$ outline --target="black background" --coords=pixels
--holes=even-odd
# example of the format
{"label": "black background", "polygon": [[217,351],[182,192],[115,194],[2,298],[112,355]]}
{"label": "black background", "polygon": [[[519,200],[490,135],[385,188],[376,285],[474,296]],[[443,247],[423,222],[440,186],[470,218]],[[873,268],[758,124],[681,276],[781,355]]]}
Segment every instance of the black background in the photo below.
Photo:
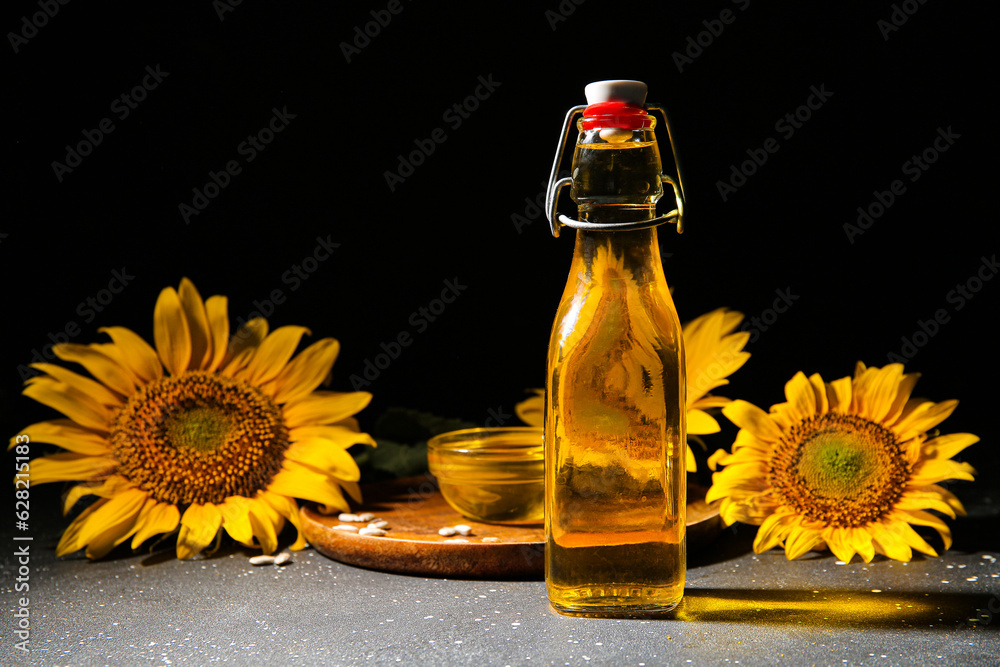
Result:
{"label": "black background", "polygon": [[[957,397],[962,403],[943,430],[976,432],[985,440],[965,454],[985,479],[956,489],[963,499],[989,498],[996,462],[994,317],[1000,280],[989,281],[960,308],[948,293],[969,281],[998,250],[993,204],[996,131],[987,121],[995,80],[993,17],[971,3],[899,3],[630,2],[455,3],[401,2],[399,14],[385,14],[386,2],[243,4],[232,7],[204,0],[178,9],[166,4],[66,4],[15,51],[7,34],[5,188],[14,207],[0,224],[0,260],[5,310],[0,398],[7,433],[54,414],[19,395],[24,367],[71,323],[80,328],[73,342],[99,341],[98,326],[124,325],[151,340],[153,306],[160,290],[188,275],[203,295],[228,294],[231,317],[245,319],[277,289],[285,299],[268,314],[272,327],[299,323],[343,343],[331,388],[346,391],[387,343],[408,331],[413,341],[366,387],[376,398],[360,416],[364,428],[389,406],[404,406],[478,422],[510,414],[526,388],[542,386],[549,329],[572,255],[572,233],[553,240],[541,215],[519,230],[511,219],[544,189],[564,113],[583,100],[584,84],[608,77],[647,81],[650,101],[668,104],[686,181],[689,216],[685,235],[660,228],[665,267],[682,321],[724,305],[761,318],[783,290],[799,298],[747,346],[753,356],[723,393],[765,407],[783,400],[782,385],[799,369],[832,380],[852,373],[856,360],[880,366],[942,308],[948,317],[906,367],[923,374],[917,393],[936,401]],[[781,147],[725,202],[716,185],[770,137]],[[899,178],[907,189],[853,244],[843,228]],[[234,158],[243,170],[187,223],[178,209]],[[116,126],[73,171],[58,179],[52,166],[106,117]],[[392,191],[384,175],[439,127],[448,138]],[[251,163],[237,151],[240,143],[267,126],[276,108],[295,116]],[[124,120],[114,114],[112,102],[142,82],[147,67],[169,73]],[[960,137],[913,183],[902,164],[932,145],[941,128]],[[420,333],[410,316],[439,296],[447,279],[468,287]],[[833,93],[790,138],[774,125],[808,101],[812,87]],[[481,77],[499,84],[457,128],[443,114],[475,92]],[[299,284],[287,273],[312,255],[319,237],[341,245]],[[3,32],[20,33],[40,5],[20,0],[4,5]],[[80,306],[107,288],[115,270],[135,277],[97,313]],[[392,19],[360,48],[352,44],[361,30],[376,33],[373,12]],[[716,36],[707,27],[725,11],[735,18]],[[689,39],[707,44],[679,69]],[[710,440],[712,449],[731,444],[732,428]],[[907,22],[888,31],[893,12]]]}

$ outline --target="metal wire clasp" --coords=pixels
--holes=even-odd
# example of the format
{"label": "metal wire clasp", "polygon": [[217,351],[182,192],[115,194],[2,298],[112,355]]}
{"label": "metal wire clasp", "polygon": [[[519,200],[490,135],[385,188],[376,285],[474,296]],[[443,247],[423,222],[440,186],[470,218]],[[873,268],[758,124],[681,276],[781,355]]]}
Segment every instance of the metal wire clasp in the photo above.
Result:
{"label": "metal wire clasp", "polygon": [[546,193],[545,211],[553,236],[558,238],[561,226],[594,231],[621,231],[651,227],[666,223],[676,223],[678,233],[683,233],[684,197],[680,163],[675,147],[665,107],[657,105],[645,105],[648,111],[658,111],[663,118],[677,174],[677,180],[666,174],[660,173],[661,182],[670,184],[675,195],[676,208],[664,215],[648,220],[626,223],[596,223],[577,220],[557,212],[559,194],[562,188],[573,183],[571,177],[556,179],[569,133],[572,128],[574,117],[586,109],[586,105],[578,105],[571,108],[566,114],[551,172]]}

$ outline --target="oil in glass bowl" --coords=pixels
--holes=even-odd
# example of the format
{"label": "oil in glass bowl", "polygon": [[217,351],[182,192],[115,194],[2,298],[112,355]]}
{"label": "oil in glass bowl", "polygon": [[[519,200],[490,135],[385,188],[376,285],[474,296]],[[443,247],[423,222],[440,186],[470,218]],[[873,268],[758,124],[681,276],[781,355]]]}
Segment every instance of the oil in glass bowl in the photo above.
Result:
{"label": "oil in glass bowl", "polygon": [[533,427],[507,427],[466,429],[437,435],[428,442],[428,460],[430,471],[437,479],[441,493],[450,506],[467,518],[483,522],[521,525],[542,523],[544,508],[544,458],[542,429]]}

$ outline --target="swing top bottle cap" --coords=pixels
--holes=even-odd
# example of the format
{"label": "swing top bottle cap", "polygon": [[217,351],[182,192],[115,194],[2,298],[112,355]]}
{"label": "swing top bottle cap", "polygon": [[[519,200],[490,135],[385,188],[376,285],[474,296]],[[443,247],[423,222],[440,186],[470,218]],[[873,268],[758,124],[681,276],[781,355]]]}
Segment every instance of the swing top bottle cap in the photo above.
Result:
{"label": "swing top bottle cap", "polygon": [[582,128],[586,130],[596,129],[607,130],[615,129],[630,130],[652,127],[653,120],[646,112],[643,106],[648,88],[643,82],[628,80],[609,80],[590,83],[585,89],[588,105],[583,113]]}
{"label": "swing top bottle cap", "polygon": [[647,93],[647,86],[643,82],[631,80],[607,80],[590,83],[585,88],[585,93],[588,105],[612,102],[620,102],[641,107],[644,105]]}

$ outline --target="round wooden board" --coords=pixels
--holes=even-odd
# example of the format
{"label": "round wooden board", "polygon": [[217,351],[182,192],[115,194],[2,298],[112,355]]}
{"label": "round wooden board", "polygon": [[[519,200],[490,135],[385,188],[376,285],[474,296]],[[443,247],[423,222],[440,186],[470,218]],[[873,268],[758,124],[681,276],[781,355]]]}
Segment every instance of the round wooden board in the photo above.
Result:
{"label": "round wooden board", "polygon": [[[506,578],[537,579],[544,575],[544,531],[542,525],[515,526],[477,522],[464,517],[449,506],[440,493],[432,475],[371,484],[362,487],[364,504],[355,509],[355,513],[369,512],[389,522],[388,534],[382,537],[366,536],[333,528],[344,523],[335,516],[321,515],[313,506],[302,509],[302,529],[307,539],[318,551],[335,560],[348,564],[376,570],[413,575],[465,578]],[[722,527],[717,504],[707,505],[704,501],[705,489],[693,485],[688,487],[687,530],[689,548],[696,548],[716,538]],[[464,524],[472,528],[472,535],[447,537],[438,535],[439,528]],[[482,542],[487,537],[498,538],[499,542]],[[458,538],[469,540],[465,543],[445,541]]]}

